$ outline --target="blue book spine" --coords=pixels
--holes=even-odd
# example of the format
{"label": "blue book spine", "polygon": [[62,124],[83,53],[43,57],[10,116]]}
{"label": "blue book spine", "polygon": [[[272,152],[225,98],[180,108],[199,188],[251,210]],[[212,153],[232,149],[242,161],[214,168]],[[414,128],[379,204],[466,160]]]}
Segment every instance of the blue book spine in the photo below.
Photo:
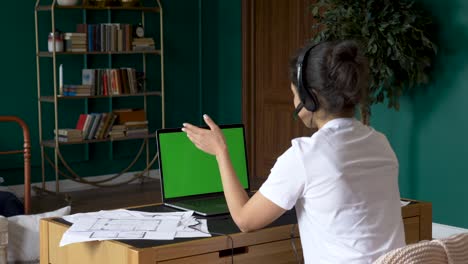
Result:
{"label": "blue book spine", "polygon": [[94,28],[92,24],[89,24],[88,27],[88,51],[92,52],[94,51],[93,42]]}

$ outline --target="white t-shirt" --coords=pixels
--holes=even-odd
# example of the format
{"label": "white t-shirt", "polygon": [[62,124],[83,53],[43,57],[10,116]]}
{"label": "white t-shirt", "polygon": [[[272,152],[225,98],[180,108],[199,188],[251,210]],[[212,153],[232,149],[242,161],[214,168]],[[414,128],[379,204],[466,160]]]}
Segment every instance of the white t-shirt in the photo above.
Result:
{"label": "white t-shirt", "polygon": [[310,137],[292,139],[292,145],[284,154],[279,157],[268,178],[259,190],[267,198],[279,206],[287,210],[295,206],[305,261],[307,263],[327,263],[338,264],[371,263],[381,255],[391,250],[405,245],[398,184],[398,161],[386,137],[382,134],[352,118],[339,118],[330,121]]}

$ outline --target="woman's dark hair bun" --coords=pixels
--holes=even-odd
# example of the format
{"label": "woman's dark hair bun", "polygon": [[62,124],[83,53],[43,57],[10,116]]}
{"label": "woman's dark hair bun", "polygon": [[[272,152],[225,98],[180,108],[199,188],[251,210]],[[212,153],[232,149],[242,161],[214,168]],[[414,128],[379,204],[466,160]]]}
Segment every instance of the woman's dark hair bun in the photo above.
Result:
{"label": "woman's dark hair bun", "polygon": [[352,61],[354,62],[357,56],[358,52],[358,46],[356,42],[352,41],[344,41],[339,43],[333,48],[332,55],[332,63],[333,65],[337,64],[341,62],[347,62]]}
{"label": "woman's dark hair bun", "polygon": [[[369,70],[368,61],[362,52],[361,47],[356,40],[344,40],[340,41],[326,41],[318,44],[311,49],[303,64],[302,71],[304,89],[308,89],[310,93],[316,93],[319,103],[319,107],[332,114],[351,111],[360,101],[367,88],[369,75]],[[300,50],[291,62],[290,69],[290,76],[292,83],[298,87],[297,78],[297,69],[296,65],[298,57],[303,54],[303,50]]]}
{"label": "woman's dark hair bun", "polygon": [[352,40],[344,40],[346,41],[335,42],[335,45],[331,45],[329,62],[327,72],[326,89],[320,91],[319,94],[325,97],[328,104],[328,112],[337,112],[343,109],[348,109],[354,107],[361,99],[362,94],[365,81],[367,78],[365,68],[366,60],[360,53],[358,43]]}

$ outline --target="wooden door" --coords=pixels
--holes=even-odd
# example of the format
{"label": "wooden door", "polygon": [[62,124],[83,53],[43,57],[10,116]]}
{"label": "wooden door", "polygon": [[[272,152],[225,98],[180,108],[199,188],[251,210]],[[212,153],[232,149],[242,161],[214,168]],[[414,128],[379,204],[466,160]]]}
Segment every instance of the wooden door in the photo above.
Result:
{"label": "wooden door", "polygon": [[313,131],[305,127],[300,120],[294,120],[292,114],[294,107],[288,74],[290,57],[313,36],[311,7],[315,1],[309,0],[242,0],[243,22],[242,28],[243,34],[243,120],[246,125],[246,129],[249,158],[250,174],[257,179],[252,183],[256,188],[265,180],[277,158],[291,145],[291,139],[303,135],[311,135]]}

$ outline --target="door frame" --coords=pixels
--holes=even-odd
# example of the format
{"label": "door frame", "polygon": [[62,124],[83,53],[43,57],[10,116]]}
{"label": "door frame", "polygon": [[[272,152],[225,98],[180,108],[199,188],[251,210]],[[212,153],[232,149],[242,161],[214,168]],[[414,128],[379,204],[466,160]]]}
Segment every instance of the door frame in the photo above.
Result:
{"label": "door frame", "polygon": [[254,91],[255,75],[255,58],[254,53],[255,47],[254,38],[255,40],[254,16],[255,0],[241,0],[242,4],[241,10],[242,36],[242,120],[245,125],[245,130],[247,145],[247,149],[250,179],[255,180],[256,178],[254,174],[255,170],[255,146],[253,142],[255,135],[255,115],[253,114],[255,107],[255,95]]}

